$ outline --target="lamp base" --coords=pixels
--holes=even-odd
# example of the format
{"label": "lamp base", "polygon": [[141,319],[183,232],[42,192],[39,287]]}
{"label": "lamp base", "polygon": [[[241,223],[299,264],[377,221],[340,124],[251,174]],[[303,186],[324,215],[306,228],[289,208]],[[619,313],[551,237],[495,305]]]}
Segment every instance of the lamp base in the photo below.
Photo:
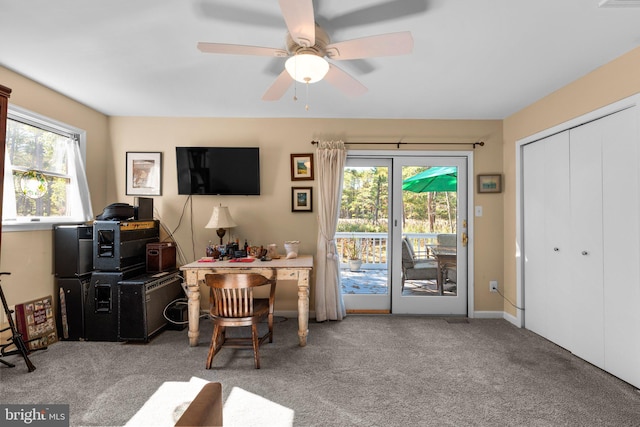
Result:
{"label": "lamp base", "polygon": [[222,228],[220,228],[216,230],[216,232],[220,239],[220,245],[223,245],[223,238],[226,233],[226,229]]}

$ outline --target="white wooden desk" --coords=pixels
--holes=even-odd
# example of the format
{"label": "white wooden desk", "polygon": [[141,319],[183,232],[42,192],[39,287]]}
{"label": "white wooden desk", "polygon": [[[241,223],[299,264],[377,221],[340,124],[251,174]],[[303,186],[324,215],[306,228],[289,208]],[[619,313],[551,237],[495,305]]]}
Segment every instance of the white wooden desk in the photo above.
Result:
{"label": "white wooden desk", "polygon": [[190,346],[197,346],[199,334],[200,298],[200,283],[204,283],[205,275],[211,273],[258,273],[270,278],[276,278],[276,280],[296,280],[298,288],[298,319],[299,329],[298,333],[300,346],[305,346],[308,334],[309,302],[309,285],[311,273],[313,266],[313,256],[305,255],[292,259],[275,259],[271,261],[261,261],[257,259],[252,262],[238,262],[224,261],[204,262],[196,261],[180,267],[183,272],[186,285],[188,289],[188,305],[189,329],[188,334]]}

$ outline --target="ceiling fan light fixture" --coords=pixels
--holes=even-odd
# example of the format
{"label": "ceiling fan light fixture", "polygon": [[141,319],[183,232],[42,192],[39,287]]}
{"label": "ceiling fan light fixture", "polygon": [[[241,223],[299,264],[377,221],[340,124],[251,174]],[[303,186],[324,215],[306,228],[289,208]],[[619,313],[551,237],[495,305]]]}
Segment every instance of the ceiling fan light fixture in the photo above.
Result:
{"label": "ceiling fan light fixture", "polygon": [[314,83],[323,79],[329,70],[329,64],[323,57],[313,54],[302,53],[291,57],[285,62],[285,67],[290,76],[296,81],[304,83]]}

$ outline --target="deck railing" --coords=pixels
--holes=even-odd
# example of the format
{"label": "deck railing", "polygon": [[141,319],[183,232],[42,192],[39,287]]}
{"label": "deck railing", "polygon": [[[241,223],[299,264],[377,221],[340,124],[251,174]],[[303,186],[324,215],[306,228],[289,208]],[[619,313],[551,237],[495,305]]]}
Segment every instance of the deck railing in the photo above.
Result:
{"label": "deck railing", "polygon": [[[349,260],[346,249],[347,245],[355,241],[356,247],[360,249],[360,257],[363,262],[362,268],[367,269],[384,269],[388,268],[387,262],[388,240],[388,233],[364,232],[336,232],[335,237],[336,243],[340,260],[341,268],[347,268]],[[436,245],[436,241],[438,233],[404,233],[416,253],[426,253],[429,247]]]}

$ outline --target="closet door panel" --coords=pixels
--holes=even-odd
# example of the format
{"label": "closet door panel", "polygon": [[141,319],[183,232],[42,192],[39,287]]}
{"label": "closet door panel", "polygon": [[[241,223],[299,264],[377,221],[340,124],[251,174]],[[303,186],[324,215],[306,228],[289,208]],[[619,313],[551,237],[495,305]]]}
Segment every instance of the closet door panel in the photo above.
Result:
{"label": "closet door panel", "polygon": [[524,302],[526,309],[524,313],[525,327],[530,330],[546,338],[548,329],[546,300],[548,293],[548,285],[545,262],[544,219],[546,182],[541,177],[541,173],[544,169],[545,155],[545,141],[539,141],[523,147],[523,208],[524,282]]}
{"label": "closet door panel", "polygon": [[640,387],[640,314],[640,208],[639,145],[638,124],[636,107],[615,114],[604,119],[605,127],[602,152],[603,184],[604,305],[605,369],[611,373],[635,385]]}
{"label": "closet door panel", "polygon": [[571,349],[573,337],[572,318],[571,308],[573,304],[574,290],[569,260],[570,256],[569,245],[570,237],[570,210],[569,131],[547,138],[545,145],[545,166],[544,171],[546,191],[545,190],[544,231],[545,245],[544,250],[547,280],[548,284],[546,300],[547,304],[547,317],[549,325],[547,336],[550,340],[567,349]]}
{"label": "closet door panel", "polygon": [[578,356],[599,367],[604,368],[603,266],[602,204],[602,122],[598,120],[570,130],[570,146],[571,236],[572,240],[568,266],[572,271],[574,287],[573,310],[573,340],[571,351]]}
{"label": "closet door panel", "polygon": [[525,295],[525,327],[566,348],[571,348],[571,314],[570,310],[572,294],[570,273],[567,267],[569,228],[569,135],[567,131],[533,143],[525,147],[523,153],[524,217],[524,235],[525,265],[524,269]]}

